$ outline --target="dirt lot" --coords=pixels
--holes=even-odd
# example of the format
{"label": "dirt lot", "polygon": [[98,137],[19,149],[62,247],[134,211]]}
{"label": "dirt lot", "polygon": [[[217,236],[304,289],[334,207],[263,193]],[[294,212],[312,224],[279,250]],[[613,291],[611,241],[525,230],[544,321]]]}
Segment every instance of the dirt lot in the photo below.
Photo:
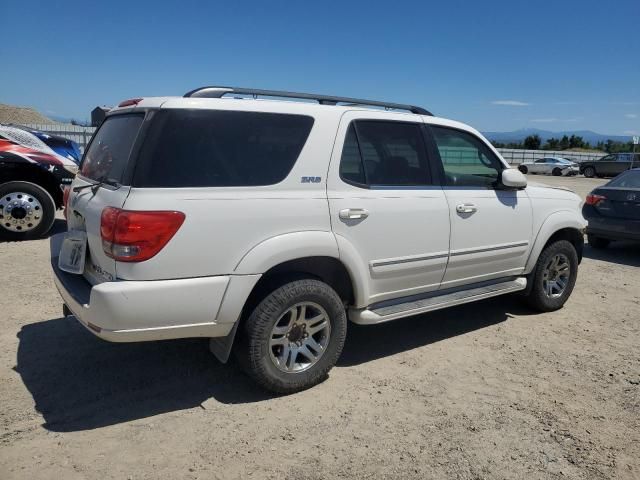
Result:
{"label": "dirt lot", "polygon": [[[0,270],[4,284],[0,298],[0,401],[1,407],[0,479],[92,478],[293,478],[511,479],[515,478],[640,479],[640,247],[620,244],[602,252],[587,248],[574,294],[561,312],[535,315],[510,296],[373,327],[350,326],[344,355],[326,383],[302,393],[280,398],[263,393],[233,366],[222,366],[208,353],[205,340],[194,340],[122,345],[99,341],[72,319],[61,318],[61,304],[48,269],[48,242],[0,243]],[[532,180],[571,186],[584,195],[602,180],[538,177]]]}

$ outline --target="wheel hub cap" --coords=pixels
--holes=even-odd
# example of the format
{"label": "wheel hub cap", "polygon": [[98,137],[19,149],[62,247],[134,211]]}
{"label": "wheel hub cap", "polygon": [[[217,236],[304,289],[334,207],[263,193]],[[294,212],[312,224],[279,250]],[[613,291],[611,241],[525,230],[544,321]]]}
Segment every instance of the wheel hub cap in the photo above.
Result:
{"label": "wheel hub cap", "polygon": [[328,315],[320,305],[312,302],[303,302],[295,305],[284,312],[275,323],[272,329],[269,344],[269,351],[272,362],[279,370],[289,373],[296,373],[306,370],[316,364],[324,353],[329,342],[331,328]]}
{"label": "wheel hub cap", "polygon": [[570,274],[571,273],[569,259],[563,254],[557,254],[550,259],[543,272],[543,289],[548,298],[558,298],[564,293],[569,282]]}
{"label": "wheel hub cap", "polygon": [[26,232],[34,229],[42,222],[42,206],[38,200],[32,195],[22,192],[12,192],[0,198],[0,226],[10,231],[17,232]]}

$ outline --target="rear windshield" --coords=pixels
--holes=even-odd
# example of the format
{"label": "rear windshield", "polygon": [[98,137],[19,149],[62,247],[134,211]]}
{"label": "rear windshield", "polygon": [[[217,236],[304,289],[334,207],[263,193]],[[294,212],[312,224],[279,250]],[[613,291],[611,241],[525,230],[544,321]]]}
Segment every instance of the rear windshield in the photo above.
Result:
{"label": "rear windshield", "polygon": [[292,169],[307,139],[313,124],[312,117],[298,115],[229,111],[195,110],[161,110],[154,117],[137,162],[134,178],[134,186],[151,188],[253,186],[271,185],[282,181]]}
{"label": "rear windshield", "polygon": [[127,165],[132,148],[145,114],[127,114],[108,117],[98,130],[92,140],[81,165],[80,172],[84,177],[98,181],[107,180],[121,182]]}
{"label": "rear windshield", "polygon": [[634,189],[640,189],[640,170],[633,170],[621,174],[612,180],[606,185],[609,187],[614,187]]}

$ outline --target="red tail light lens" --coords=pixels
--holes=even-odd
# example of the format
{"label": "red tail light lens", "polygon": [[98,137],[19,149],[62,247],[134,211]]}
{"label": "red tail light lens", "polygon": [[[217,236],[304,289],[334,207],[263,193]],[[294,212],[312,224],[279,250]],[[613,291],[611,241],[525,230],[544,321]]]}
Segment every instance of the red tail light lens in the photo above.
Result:
{"label": "red tail light lens", "polygon": [[602,195],[592,194],[588,194],[590,195],[587,195],[585,203],[588,205],[597,205],[602,201],[606,200],[606,197]]}
{"label": "red tail light lens", "polygon": [[101,217],[101,234],[103,249],[106,255],[118,261],[127,262],[139,262],[147,260],[156,255],[169,241],[183,224],[185,217],[184,213],[176,211],[129,211],[111,207],[107,207],[103,211]]}
{"label": "red tail light lens", "polygon": [[66,220],[68,217],[68,202],[70,194],[71,187],[66,185],[63,189],[63,213]]}

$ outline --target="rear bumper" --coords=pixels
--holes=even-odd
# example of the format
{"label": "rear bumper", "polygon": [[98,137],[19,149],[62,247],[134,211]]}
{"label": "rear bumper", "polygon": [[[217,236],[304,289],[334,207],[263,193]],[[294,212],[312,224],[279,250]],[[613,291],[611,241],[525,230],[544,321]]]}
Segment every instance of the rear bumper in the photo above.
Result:
{"label": "rear bumper", "polygon": [[583,213],[588,222],[586,233],[595,236],[613,240],[625,240],[640,241],[640,220],[612,218],[608,217],[604,217],[596,213],[594,213],[585,206]]}
{"label": "rear bumper", "polygon": [[84,277],[64,272],[58,268],[57,250],[52,239],[52,252],[51,261],[55,284],[64,302],[78,321],[94,334],[106,340],[116,342],[131,342],[193,337],[223,337],[228,335],[238,319],[245,301],[260,275],[246,275],[241,278],[230,276],[219,276],[170,280],[144,281],[117,281],[100,283],[92,286]]}

